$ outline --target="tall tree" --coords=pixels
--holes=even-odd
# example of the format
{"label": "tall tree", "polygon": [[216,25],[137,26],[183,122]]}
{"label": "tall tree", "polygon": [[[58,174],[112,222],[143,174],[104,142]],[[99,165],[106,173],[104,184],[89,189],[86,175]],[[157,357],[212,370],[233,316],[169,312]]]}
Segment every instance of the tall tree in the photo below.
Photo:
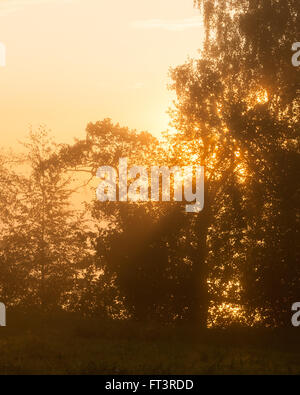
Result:
{"label": "tall tree", "polygon": [[[292,176],[297,177],[299,165],[299,96],[297,92],[299,81],[299,71],[292,67],[290,48],[295,39],[296,23],[299,13],[299,2],[289,1],[280,4],[274,1],[217,1],[205,0],[196,2],[202,6],[206,30],[206,41],[200,59],[176,68],[172,73],[177,99],[173,113],[174,125],[179,132],[178,137],[183,141],[192,141],[200,146],[190,152],[199,154],[199,161],[207,167],[206,192],[206,207],[199,217],[205,217],[199,230],[205,240],[198,243],[200,253],[210,254],[209,243],[210,236],[203,228],[205,222],[209,224],[207,228],[214,229],[220,215],[215,210],[227,211],[217,204],[227,196],[239,196],[240,202],[237,213],[240,217],[239,237],[235,242],[243,246],[243,250],[236,249],[233,253],[238,256],[244,256],[245,267],[252,267],[253,282],[258,268],[250,259],[251,249],[245,250],[246,243],[253,244],[258,255],[257,246],[268,243],[268,251],[273,251],[271,245],[277,245],[282,253],[278,272],[277,283],[287,283],[291,274],[298,278],[299,246],[294,243],[295,252],[292,259],[285,242],[288,233],[299,234],[299,216],[293,218],[288,212],[299,210],[295,198],[299,193],[299,185],[291,183],[285,188],[293,197],[290,205],[284,206],[287,195],[282,191],[282,181],[292,170]],[[280,287],[277,294],[273,290],[263,308],[270,315],[272,301],[283,309],[289,308],[285,291]],[[198,265],[197,282],[195,295],[203,290],[206,282],[200,270],[201,265],[208,270],[207,259],[202,257]],[[268,260],[274,259],[273,255],[265,255],[259,266],[266,269]],[[273,215],[277,217],[277,225],[282,229],[271,237],[274,226]],[[261,285],[272,276],[271,270],[265,270]],[[244,290],[252,284],[249,278],[244,277]],[[283,267],[289,267],[289,275],[283,277]],[[282,219],[286,214],[291,220],[288,226]],[[270,80],[270,75],[277,78],[278,87]],[[197,306],[208,298],[202,294]],[[263,225],[259,222],[261,218],[267,218]],[[264,290],[256,287],[256,295]],[[237,183],[228,182],[229,176],[231,181],[237,178]],[[247,302],[254,307],[254,299]],[[263,196],[268,197],[268,203],[264,201]],[[212,206],[215,213],[209,215]],[[249,213],[242,215],[246,207]],[[239,269],[243,270],[242,260]],[[232,221],[232,233],[235,227]],[[279,312],[274,311],[273,318]],[[260,238],[262,232],[266,237]],[[226,243],[226,237],[221,242]],[[253,259],[259,256],[254,254]]]}

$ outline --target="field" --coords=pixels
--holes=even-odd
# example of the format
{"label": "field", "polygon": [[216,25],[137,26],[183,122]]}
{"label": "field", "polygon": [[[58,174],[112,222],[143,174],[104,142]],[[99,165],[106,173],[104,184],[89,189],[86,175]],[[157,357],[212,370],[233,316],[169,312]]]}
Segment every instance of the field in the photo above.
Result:
{"label": "field", "polygon": [[111,322],[87,319],[71,316],[58,315],[54,318],[42,319],[36,316],[12,317],[7,323],[7,327],[0,328],[0,374],[172,374],[300,374],[300,332],[295,329],[285,330],[252,329],[210,330],[200,332],[185,326],[175,326],[145,325],[129,322]]}

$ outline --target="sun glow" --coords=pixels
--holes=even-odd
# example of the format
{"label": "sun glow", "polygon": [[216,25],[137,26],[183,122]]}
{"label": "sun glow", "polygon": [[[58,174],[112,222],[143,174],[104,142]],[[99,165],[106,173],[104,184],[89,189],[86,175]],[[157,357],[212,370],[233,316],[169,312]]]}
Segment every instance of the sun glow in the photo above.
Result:
{"label": "sun glow", "polygon": [[269,99],[268,94],[268,92],[264,89],[260,91],[257,95],[257,102],[260,103],[267,103]]}

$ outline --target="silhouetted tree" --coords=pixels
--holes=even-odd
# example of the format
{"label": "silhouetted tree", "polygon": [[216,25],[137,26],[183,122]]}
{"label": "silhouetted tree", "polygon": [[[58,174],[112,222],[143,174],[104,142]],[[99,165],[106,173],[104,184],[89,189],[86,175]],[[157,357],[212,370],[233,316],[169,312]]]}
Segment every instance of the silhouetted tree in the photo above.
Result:
{"label": "silhouetted tree", "polygon": [[[290,304],[299,280],[299,243],[295,242],[299,234],[299,215],[292,217],[291,212],[298,213],[299,207],[296,198],[299,194],[299,185],[290,181],[297,178],[299,163],[299,97],[297,90],[299,86],[299,71],[292,67],[290,47],[296,38],[297,23],[299,16],[299,2],[246,1],[236,2],[223,0],[217,1],[198,1],[203,7],[206,30],[206,42],[200,60],[190,62],[173,70],[172,75],[178,100],[173,114],[174,122],[181,140],[199,142],[200,159],[210,170],[206,182],[206,208],[200,216],[207,216],[210,229],[220,228],[221,234],[227,221],[218,222],[219,214],[208,215],[207,204],[226,212],[228,207],[221,208],[218,204],[229,193],[231,200],[238,195],[240,200],[237,214],[240,218],[240,228],[232,221],[232,234],[236,233],[238,237],[230,242],[235,244],[231,259],[235,256],[239,257],[239,277],[243,279],[241,285],[245,292],[245,304],[252,311],[258,309],[263,317],[272,317],[273,323],[283,324],[282,314],[290,309]],[[215,188],[209,177],[214,172],[220,182],[219,198],[212,192]],[[199,250],[215,256],[208,247],[209,233],[202,230],[205,240]],[[196,277],[198,281],[198,291],[204,287],[203,275],[199,272]],[[229,175],[232,181],[236,176],[241,180],[234,185],[226,182]],[[230,173],[226,177],[223,170],[226,162],[232,165],[227,167]],[[208,260],[202,258],[202,262],[208,271]],[[224,249],[226,237],[219,240]],[[208,298],[204,295],[200,295],[204,301]],[[215,157],[222,159],[217,164]],[[250,287],[252,297],[247,291]],[[288,283],[292,284],[288,292]]]}
{"label": "silhouetted tree", "polygon": [[45,130],[41,127],[38,132],[31,132],[29,141],[24,144],[27,150],[26,160],[23,165],[25,169],[23,177],[14,179],[16,184],[17,209],[12,216],[9,229],[2,239],[1,261],[6,272],[11,273],[19,291],[13,298],[14,304],[30,307],[38,307],[45,311],[60,309],[67,304],[69,294],[72,290],[78,273],[76,265],[85,252],[85,239],[82,235],[82,223],[70,206],[70,199],[72,192],[69,179],[65,177],[59,163],[55,158],[55,151],[59,149],[49,139]]}

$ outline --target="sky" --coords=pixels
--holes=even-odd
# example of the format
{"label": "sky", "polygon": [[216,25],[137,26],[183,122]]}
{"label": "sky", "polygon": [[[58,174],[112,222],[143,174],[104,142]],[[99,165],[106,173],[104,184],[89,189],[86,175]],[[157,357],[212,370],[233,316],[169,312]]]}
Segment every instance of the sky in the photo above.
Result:
{"label": "sky", "polygon": [[172,93],[167,90],[169,68],[184,63],[188,57],[196,57],[203,38],[203,29],[199,11],[193,8],[193,0],[0,0],[0,43],[4,43],[6,50],[6,66],[0,68],[0,123],[1,145],[14,147],[19,140],[24,140],[31,125],[34,128],[41,124],[46,125],[59,142],[72,142],[74,137],[80,138],[84,137],[87,123],[110,117],[114,122],[140,131],[145,130],[157,135],[168,128],[169,119],[166,112],[172,100]]}

